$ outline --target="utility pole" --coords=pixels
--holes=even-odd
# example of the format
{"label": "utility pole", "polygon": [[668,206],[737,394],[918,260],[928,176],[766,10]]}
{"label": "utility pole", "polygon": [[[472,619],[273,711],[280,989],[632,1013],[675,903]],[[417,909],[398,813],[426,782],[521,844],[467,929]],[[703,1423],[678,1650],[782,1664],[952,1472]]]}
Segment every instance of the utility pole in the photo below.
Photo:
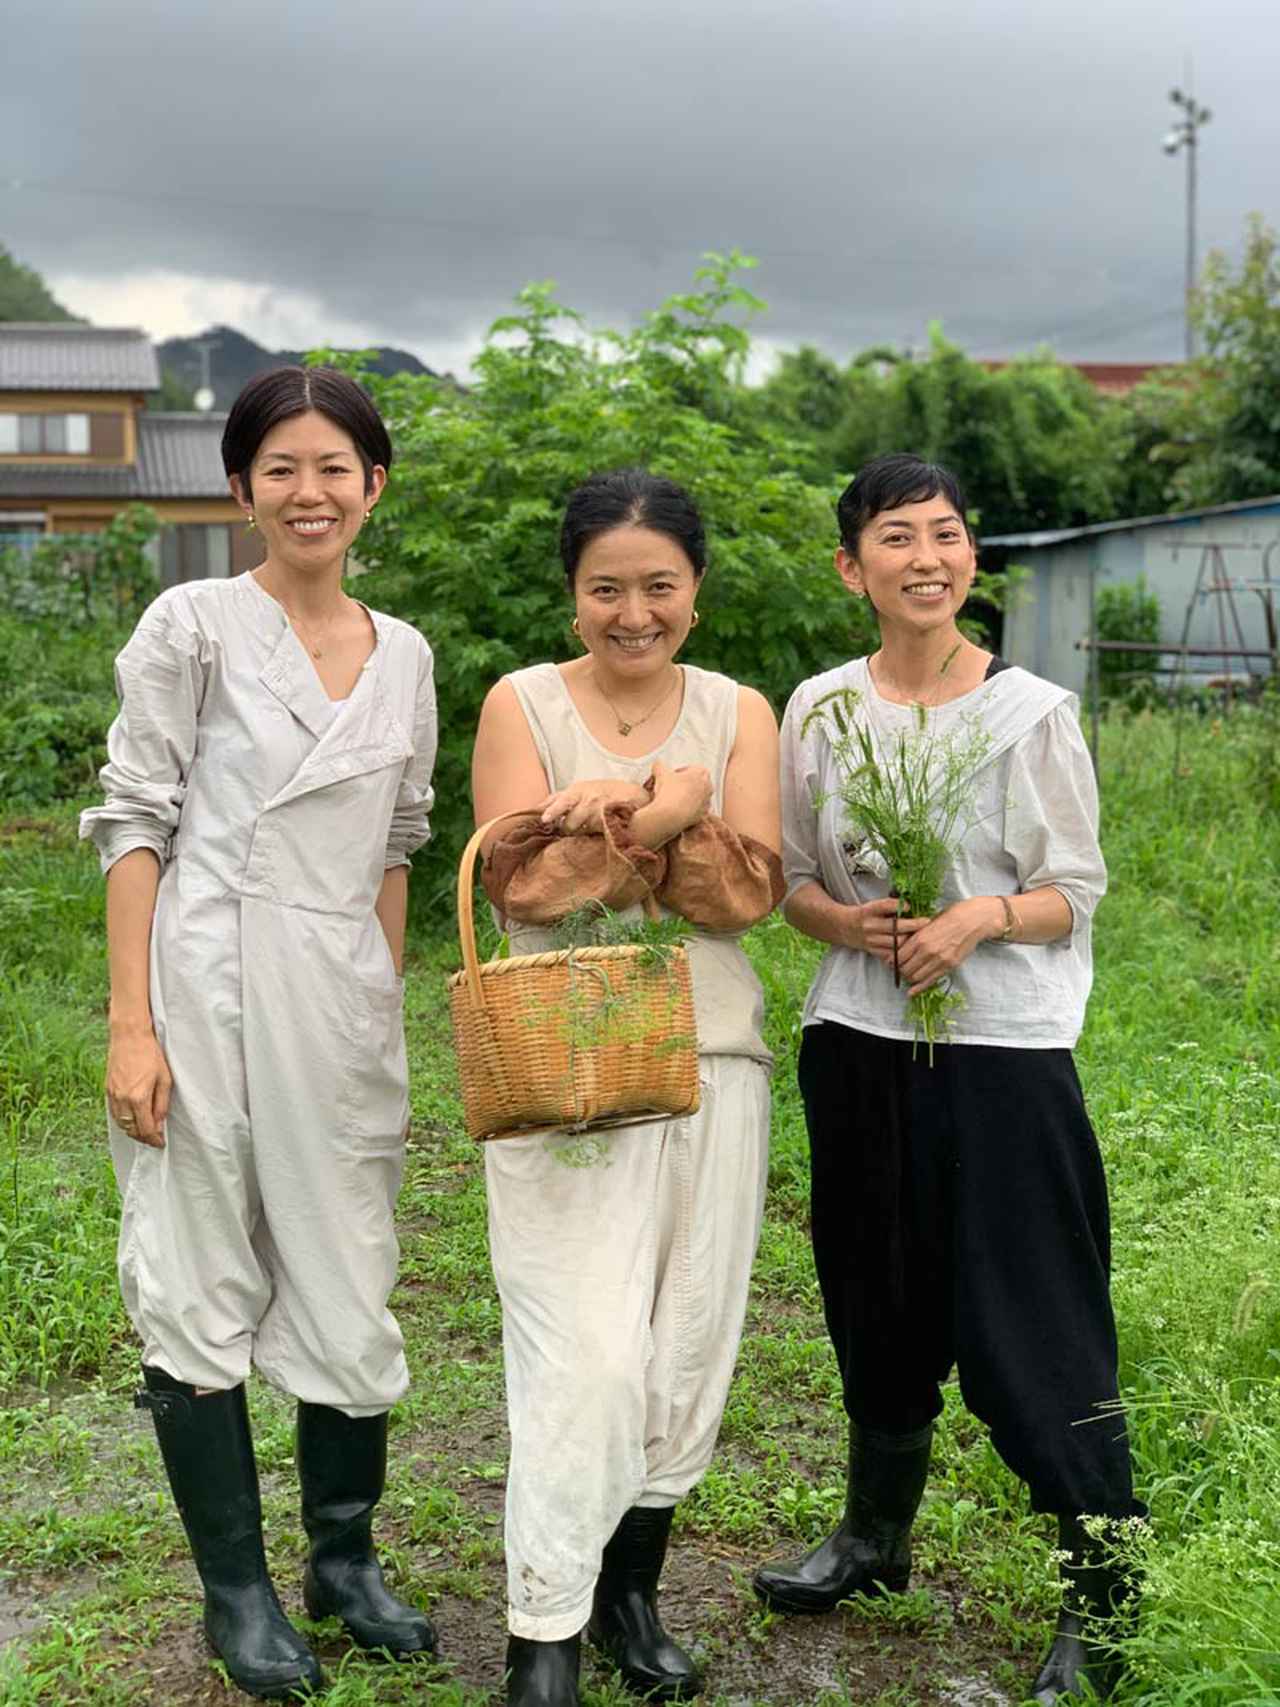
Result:
{"label": "utility pole", "polygon": [[1186,157],[1185,307],[1185,359],[1190,362],[1195,355],[1192,303],[1196,280],[1197,162],[1199,129],[1211,120],[1211,110],[1199,105],[1190,93],[1175,87],[1168,97],[1180,114],[1164,139],[1164,151],[1172,157],[1182,150]]}

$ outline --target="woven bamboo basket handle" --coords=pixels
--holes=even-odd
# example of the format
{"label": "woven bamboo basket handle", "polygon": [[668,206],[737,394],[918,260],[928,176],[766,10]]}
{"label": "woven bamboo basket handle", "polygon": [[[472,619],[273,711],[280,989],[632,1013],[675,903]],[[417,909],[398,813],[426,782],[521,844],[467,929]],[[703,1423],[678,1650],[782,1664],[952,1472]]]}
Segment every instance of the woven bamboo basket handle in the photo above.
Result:
{"label": "woven bamboo basket handle", "polygon": [[459,863],[457,897],[457,919],[466,982],[474,1005],[483,1008],[485,1004],[476,940],[473,909],[474,895],[474,865],[483,841],[494,827],[507,819],[539,816],[528,808],[497,815],[477,828],[466,845]]}

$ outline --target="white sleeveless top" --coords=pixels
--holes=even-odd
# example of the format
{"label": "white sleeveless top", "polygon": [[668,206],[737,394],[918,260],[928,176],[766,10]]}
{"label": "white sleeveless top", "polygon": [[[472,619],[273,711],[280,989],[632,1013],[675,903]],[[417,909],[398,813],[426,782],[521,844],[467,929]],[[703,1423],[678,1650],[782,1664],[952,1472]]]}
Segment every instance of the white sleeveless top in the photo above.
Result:
{"label": "white sleeveless top", "polygon": [[[729,677],[683,664],[684,696],[678,720],[666,740],[646,755],[624,756],[608,751],[588,730],[556,665],[543,662],[508,675],[524,713],[552,792],[579,780],[607,777],[643,785],[657,760],[673,767],[698,763],[708,770],[712,786],[711,811],[722,812],[725,772],[737,735],[738,687]],[[762,1038],[763,1000],[761,985],[736,935],[695,930],[687,945],[691,967],[700,1054],[744,1055],[771,1067],[773,1059]],[[504,920],[513,953],[538,953],[555,946],[553,934],[545,928]],[[623,916],[644,917],[639,905]]]}

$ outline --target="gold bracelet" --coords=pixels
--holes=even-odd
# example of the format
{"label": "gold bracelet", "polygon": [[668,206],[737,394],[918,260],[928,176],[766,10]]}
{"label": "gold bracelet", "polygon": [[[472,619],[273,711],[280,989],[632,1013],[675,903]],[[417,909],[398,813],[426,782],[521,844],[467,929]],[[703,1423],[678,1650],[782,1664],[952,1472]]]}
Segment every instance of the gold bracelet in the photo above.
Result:
{"label": "gold bracelet", "polygon": [[1018,920],[1008,897],[1001,894],[998,898],[1003,910],[1005,921],[1004,929],[996,940],[1002,942],[1009,942],[1015,940],[1018,927]]}

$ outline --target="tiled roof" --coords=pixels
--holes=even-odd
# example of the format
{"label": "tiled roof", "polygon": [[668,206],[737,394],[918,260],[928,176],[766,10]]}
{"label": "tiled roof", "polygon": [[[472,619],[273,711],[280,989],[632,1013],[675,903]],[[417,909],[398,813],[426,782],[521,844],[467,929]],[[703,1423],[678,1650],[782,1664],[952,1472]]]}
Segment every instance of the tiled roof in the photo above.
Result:
{"label": "tiled roof", "polygon": [[78,467],[71,463],[8,465],[0,459],[0,497],[39,501],[66,498],[96,498],[143,501],[154,498],[219,498],[229,496],[219,448],[226,417],[222,414],[143,412],[138,416],[139,456],[136,465],[121,467]]}
{"label": "tiled roof", "polygon": [[106,329],[75,324],[0,322],[0,391],[152,391],[161,385],[156,353],[146,333],[135,329]]}

